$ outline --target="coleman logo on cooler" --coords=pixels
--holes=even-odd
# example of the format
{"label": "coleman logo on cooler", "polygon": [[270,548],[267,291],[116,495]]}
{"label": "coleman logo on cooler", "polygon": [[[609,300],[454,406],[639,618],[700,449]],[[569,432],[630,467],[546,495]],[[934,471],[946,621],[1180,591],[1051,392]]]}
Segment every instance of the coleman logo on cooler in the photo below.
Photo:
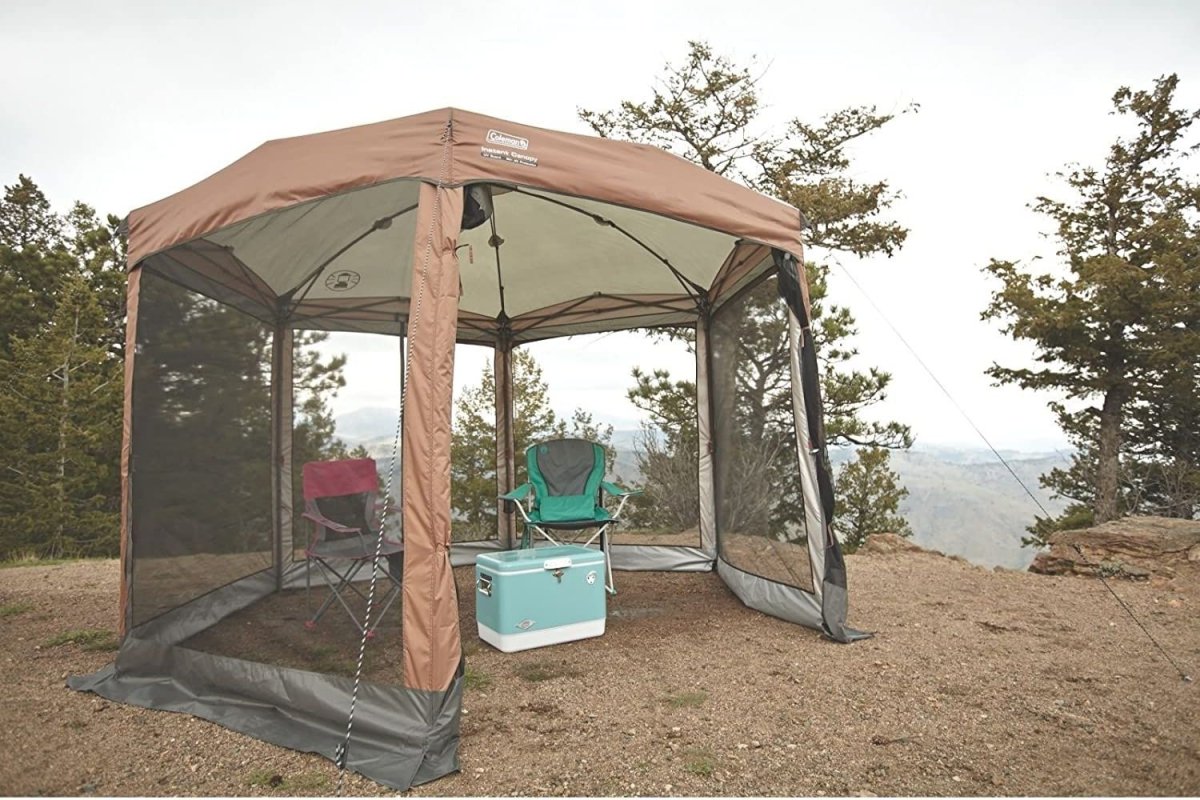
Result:
{"label": "coleman logo on cooler", "polygon": [[527,150],[529,146],[529,140],[525,138],[516,136],[498,131],[494,129],[489,129],[485,140],[490,144],[522,150]]}
{"label": "coleman logo on cooler", "polygon": [[535,624],[534,620],[529,619],[525,619],[518,623],[517,622],[517,627],[522,630],[527,630]]}

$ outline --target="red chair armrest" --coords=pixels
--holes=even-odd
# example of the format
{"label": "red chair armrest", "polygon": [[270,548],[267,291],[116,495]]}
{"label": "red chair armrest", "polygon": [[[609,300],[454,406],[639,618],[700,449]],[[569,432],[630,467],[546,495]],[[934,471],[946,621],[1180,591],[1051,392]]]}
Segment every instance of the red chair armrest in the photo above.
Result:
{"label": "red chair armrest", "polygon": [[337,533],[347,534],[354,533],[361,533],[360,529],[343,525],[330,520],[319,514],[312,512],[306,511],[301,515],[305,518],[331,530]]}

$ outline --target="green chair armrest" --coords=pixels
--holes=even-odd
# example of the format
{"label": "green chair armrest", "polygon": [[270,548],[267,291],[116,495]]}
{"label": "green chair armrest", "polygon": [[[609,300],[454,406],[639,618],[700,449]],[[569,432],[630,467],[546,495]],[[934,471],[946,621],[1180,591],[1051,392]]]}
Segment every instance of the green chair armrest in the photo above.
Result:
{"label": "green chair armrest", "polygon": [[498,499],[509,501],[521,501],[531,492],[533,487],[531,483],[526,483],[519,486],[512,491],[506,494],[500,495]]}
{"label": "green chair armrest", "polygon": [[517,487],[510,492],[499,496],[500,500],[504,501],[503,509],[505,513],[512,513],[515,509],[519,511],[523,520],[528,521],[529,516],[522,501],[533,491],[533,487],[531,483],[526,483]]}
{"label": "green chair armrest", "polygon": [[607,481],[602,481],[601,485],[603,489],[607,494],[617,497],[638,495],[643,494],[643,490],[639,489],[625,489]]}

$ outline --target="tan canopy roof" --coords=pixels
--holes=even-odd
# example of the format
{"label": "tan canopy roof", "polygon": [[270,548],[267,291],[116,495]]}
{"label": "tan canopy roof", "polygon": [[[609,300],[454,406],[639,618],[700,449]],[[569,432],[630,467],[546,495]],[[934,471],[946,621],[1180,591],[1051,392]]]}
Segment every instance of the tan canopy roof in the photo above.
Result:
{"label": "tan canopy roof", "polygon": [[269,142],[190,188],[129,214],[129,265],[145,264],[190,287],[264,318],[278,318],[281,307],[300,327],[392,331],[407,314],[419,187],[422,181],[450,186],[485,184],[494,210],[488,223],[459,235],[462,288],[459,319],[459,340],[492,342],[502,309],[519,340],[614,328],[676,323],[694,319],[699,296],[714,299],[765,264],[771,246],[801,255],[799,211],[654,147],[546,130],[454,109],[445,109],[369,125]]}

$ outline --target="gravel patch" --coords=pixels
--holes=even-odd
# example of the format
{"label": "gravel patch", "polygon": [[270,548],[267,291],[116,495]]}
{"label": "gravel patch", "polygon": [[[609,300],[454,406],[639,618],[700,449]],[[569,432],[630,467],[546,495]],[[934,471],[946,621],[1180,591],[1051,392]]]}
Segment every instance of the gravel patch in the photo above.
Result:
{"label": "gravel patch", "polygon": [[[1184,684],[1096,580],[990,570],[923,553],[847,557],[855,626],[876,632],[875,638],[847,646],[742,607],[714,574],[621,573],[605,637],[517,654],[500,654],[475,638],[470,570],[458,570],[468,674],[462,731],[462,772],[418,788],[421,795],[1189,795],[1200,794],[1200,706],[1196,684]],[[95,671],[113,658],[104,633],[116,629],[118,566],[113,560],[0,570],[0,648],[9,680],[0,689],[0,793],[23,795],[329,795],[336,784],[336,769],[327,760],[262,743],[193,717],[120,705],[64,688],[65,676]],[[1200,670],[1200,582],[1194,570],[1145,583],[1115,582],[1114,588],[1187,671]],[[377,679],[395,680],[399,670],[384,632],[372,663]],[[376,795],[391,792],[359,776],[347,777],[347,794]],[[235,636],[215,640],[239,648]]]}

